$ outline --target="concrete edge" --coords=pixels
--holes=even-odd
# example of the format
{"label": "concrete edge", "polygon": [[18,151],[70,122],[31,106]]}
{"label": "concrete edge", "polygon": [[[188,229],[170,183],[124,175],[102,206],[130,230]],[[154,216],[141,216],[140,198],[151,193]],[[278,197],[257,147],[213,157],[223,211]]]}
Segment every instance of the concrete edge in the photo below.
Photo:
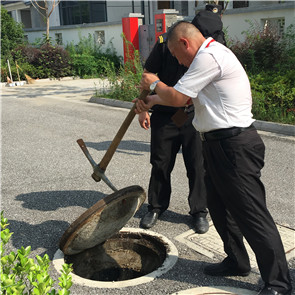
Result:
{"label": "concrete edge", "polygon": [[[281,134],[289,136],[295,136],[295,127],[294,125],[284,124],[277,123],[264,121],[256,120],[254,123],[254,125],[258,130],[275,133]],[[101,104],[109,106],[125,108],[130,109],[132,108],[133,104],[132,102],[122,101],[113,99],[96,97],[94,97],[94,96],[90,98],[89,102],[94,103]]]}
{"label": "concrete edge", "polygon": [[295,127],[294,125],[284,124],[277,123],[264,121],[257,120],[254,122],[254,126],[259,130],[281,134],[289,136],[295,136]]}
{"label": "concrete edge", "polygon": [[253,295],[257,294],[257,292],[245,289],[237,288],[233,287],[219,286],[210,286],[206,287],[200,287],[179,291],[171,295],[195,295],[200,294],[198,295],[210,294],[214,295],[215,294],[219,294],[238,295]]}
{"label": "concrete edge", "polygon": [[131,109],[133,105],[133,103],[131,102],[124,101],[112,99],[97,97],[91,97],[89,101],[89,102],[94,103],[101,104],[109,106],[118,107],[129,109]]}

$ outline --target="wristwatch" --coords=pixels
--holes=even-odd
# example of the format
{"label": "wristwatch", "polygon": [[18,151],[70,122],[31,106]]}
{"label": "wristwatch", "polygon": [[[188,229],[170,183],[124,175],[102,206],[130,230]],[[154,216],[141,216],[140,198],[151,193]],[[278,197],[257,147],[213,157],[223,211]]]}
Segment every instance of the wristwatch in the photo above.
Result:
{"label": "wristwatch", "polygon": [[150,85],[150,91],[154,91],[156,87],[156,86],[160,81],[161,80],[157,80],[155,81],[151,84]]}

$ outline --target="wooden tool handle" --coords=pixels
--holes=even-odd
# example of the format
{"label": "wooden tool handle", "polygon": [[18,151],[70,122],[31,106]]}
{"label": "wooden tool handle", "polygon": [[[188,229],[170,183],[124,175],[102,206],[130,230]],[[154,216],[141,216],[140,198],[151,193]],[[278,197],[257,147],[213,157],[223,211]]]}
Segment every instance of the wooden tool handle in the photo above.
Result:
{"label": "wooden tool handle", "polygon": [[[99,164],[100,170],[101,168],[104,172],[105,171],[107,167],[123,137],[131,123],[136,114],[135,112],[136,104],[134,104],[118,131],[109,147],[104,156]],[[149,91],[145,90],[143,90],[138,98],[138,99],[142,100],[146,100],[145,99],[149,93]]]}

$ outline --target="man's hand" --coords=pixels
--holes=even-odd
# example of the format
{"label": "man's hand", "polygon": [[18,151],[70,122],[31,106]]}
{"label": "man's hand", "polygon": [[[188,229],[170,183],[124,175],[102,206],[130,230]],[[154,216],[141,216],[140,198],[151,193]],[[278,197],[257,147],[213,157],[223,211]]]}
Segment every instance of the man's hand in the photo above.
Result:
{"label": "man's hand", "polygon": [[152,108],[155,103],[154,101],[154,97],[156,97],[156,95],[150,95],[152,96],[147,96],[145,100],[146,100],[147,103],[146,104],[143,100],[135,99],[131,101],[134,103],[136,103],[135,113],[138,114],[143,113],[141,112],[146,112],[150,109]]}
{"label": "man's hand", "polygon": [[154,74],[150,73],[143,72],[145,73],[142,74],[141,85],[140,83],[141,89],[142,90],[150,90],[150,85],[154,82],[158,80],[159,80],[158,76]]}
{"label": "man's hand", "polygon": [[150,117],[148,113],[149,112],[143,112],[138,115],[138,119],[140,126],[146,130],[148,130],[150,127]]}

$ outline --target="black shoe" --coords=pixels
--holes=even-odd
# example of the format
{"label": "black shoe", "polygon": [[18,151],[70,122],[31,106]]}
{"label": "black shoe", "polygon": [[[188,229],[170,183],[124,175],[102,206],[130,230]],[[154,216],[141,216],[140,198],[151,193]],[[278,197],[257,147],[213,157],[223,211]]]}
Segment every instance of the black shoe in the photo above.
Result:
{"label": "black shoe", "polygon": [[159,212],[154,211],[150,211],[142,218],[140,223],[141,227],[147,229],[153,227],[156,223],[160,214],[159,213]]}
{"label": "black shoe", "polygon": [[217,264],[213,264],[205,267],[204,270],[204,274],[210,275],[213,276],[247,276],[250,274],[250,270],[242,270],[235,268],[237,267],[230,266],[225,260],[222,262]]}
{"label": "black shoe", "polygon": [[207,232],[209,228],[209,223],[206,217],[194,216],[193,217],[193,227],[196,233],[201,234],[203,234]]}
{"label": "black shoe", "polygon": [[292,291],[291,289],[283,293],[281,293],[269,287],[265,287],[256,295],[291,295],[291,291]]}

